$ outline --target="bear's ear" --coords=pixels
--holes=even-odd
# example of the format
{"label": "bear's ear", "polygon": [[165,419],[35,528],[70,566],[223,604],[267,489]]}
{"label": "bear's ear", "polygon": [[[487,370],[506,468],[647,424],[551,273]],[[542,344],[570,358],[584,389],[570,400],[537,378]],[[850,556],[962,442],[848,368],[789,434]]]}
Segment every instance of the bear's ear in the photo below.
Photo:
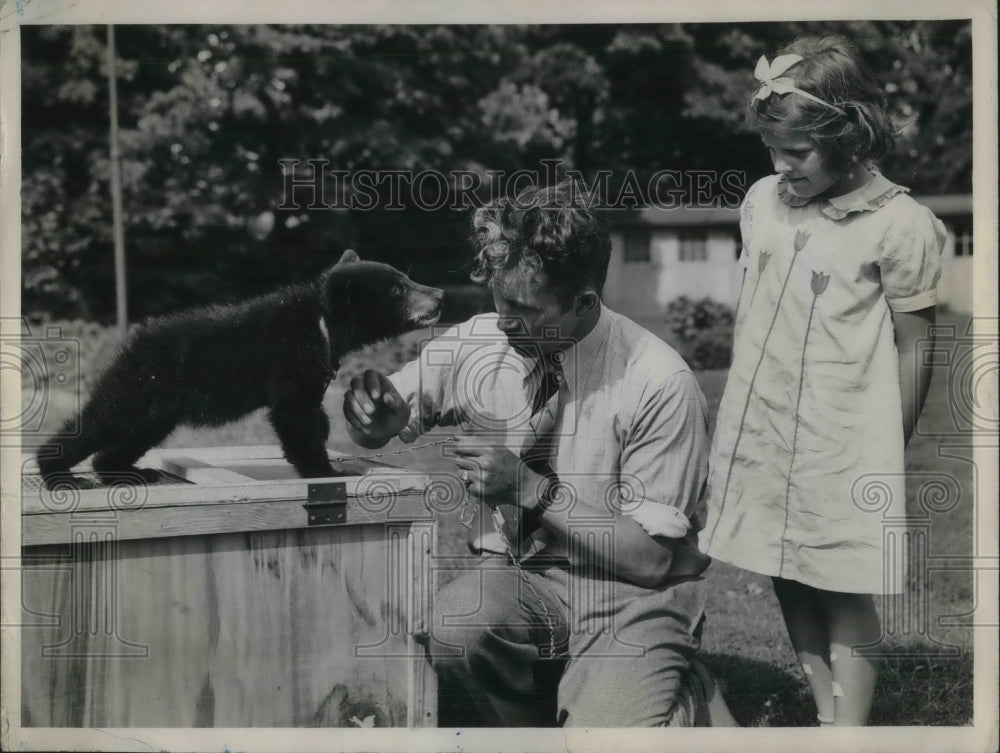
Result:
{"label": "bear's ear", "polygon": [[360,258],[354,250],[348,249],[347,251],[346,249],[337,264],[342,264],[360,261]]}

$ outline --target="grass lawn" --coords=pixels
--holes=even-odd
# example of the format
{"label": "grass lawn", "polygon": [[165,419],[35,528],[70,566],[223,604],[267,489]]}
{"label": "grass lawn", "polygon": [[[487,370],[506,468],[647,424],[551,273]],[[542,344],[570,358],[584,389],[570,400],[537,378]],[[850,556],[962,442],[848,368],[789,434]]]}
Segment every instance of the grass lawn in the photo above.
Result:
{"label": "grass lawn", "polygon": [[[726,698],[740,724],[750,726],[806,726],[815,724],[815,709],[786,634],[769,579],[717,562],[707,572],[710,595],[703,647],[705,658],[724,685]],[[942,617],[971,613],[975,603],[972,571],[934,571],[932,566],[924,589],[912,578],[910,598],[926,599],[928,617],[885,637],[886,658],[881,668],[872,721],[876,725],[966,725],[972,722],[972,627],[941,627]],[[928,491],[926,472],[949,478],[961,495],[957,505],[945,512],[928,514],[930,565],[946,556],[969,555],[973,549],[973,494],[971,451],[953,447],[964,440],[926,436],[951,423],[945,376],[936,372],[921,423],[924,432],[913,440],[907,451],[909,513],[923,514],[919,499]],[[332,426],[329,447],[352,454],[363,454],[347,439],[340,407],[343,391],[352,375],[367,367],[390,371],[416,354],[422,334],[415,333],[394,343],[349,357],[325,399]],[[277,442],[261,411],[239,422],[216,429],[179,428],[164,444],[171,447],[270,444]],[[95,325],[62,324],[62,335],[80,341],[84,395],[93,375],[114,351],[114,334]],[[466,531],[453,514],[439,517],[439,553],[464,554]],[[53,431],[78,402],[73,391],[53,388],[50,393],[43,431]],[[393,460],[414,469],[453,471],[453,464],[434,447]],[[710,404],[712,423],[725,383],[725,371],[706,371],[697,375]],[[23,375],[23,403],[28,405],[46,380]],[[951,314],[940,318],[964,331],[965,319]],[[395,440],[385,450],[400,449],[404,445]],[[439,586],[448,581],[449,573],[440,574]],[[439,430],[427,438],[447,435]]]}

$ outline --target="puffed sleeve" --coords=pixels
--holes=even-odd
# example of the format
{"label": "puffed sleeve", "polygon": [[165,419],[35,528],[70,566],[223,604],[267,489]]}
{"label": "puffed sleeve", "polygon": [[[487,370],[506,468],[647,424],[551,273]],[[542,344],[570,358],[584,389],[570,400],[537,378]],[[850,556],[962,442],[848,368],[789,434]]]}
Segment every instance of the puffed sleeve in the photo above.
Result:
{"label": "puffed sleeve", "polygon": [[941,254],[946,238],[946,231],[943,224],[926,208],[909,200],[903,203],[911,210],[894,218],[883,238],[879,251],[879,263],[882,285],[887,302],[892,311],[901,312],[916,311],[934,306],[937,301],[936,287],[941,274]]}

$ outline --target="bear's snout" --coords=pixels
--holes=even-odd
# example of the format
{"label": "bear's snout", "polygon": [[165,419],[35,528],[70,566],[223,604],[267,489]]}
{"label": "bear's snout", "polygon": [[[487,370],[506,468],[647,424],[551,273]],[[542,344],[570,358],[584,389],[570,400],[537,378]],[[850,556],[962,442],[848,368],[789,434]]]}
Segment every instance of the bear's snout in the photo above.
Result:
{"label": "bear's snout", "polygon": [[441,306],[444,295],[444,290],[415,283],[411,283],[411,289],[407,298],[408,317],[414,322],[422,326],[428,326],[437,322],[441,314]]}

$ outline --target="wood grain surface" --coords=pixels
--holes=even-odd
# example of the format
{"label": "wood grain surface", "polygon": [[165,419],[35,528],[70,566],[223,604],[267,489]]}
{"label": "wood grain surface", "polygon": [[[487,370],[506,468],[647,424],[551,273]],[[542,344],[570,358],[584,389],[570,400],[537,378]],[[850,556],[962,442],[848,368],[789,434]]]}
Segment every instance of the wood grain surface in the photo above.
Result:
{"label": "wood grain surface", "polygon": [[433,673],[411,635],[429,606],[430,588],[428,565],[434,546],[434,522],[407,522],[173,536],[122,541],[112,519],[77,521],[70,543],[24,548],[22,656],[22,722],[23,726],[144,727],[354,726],[365,721],[376,726],[410,726],[434,724],[436,696]]}

